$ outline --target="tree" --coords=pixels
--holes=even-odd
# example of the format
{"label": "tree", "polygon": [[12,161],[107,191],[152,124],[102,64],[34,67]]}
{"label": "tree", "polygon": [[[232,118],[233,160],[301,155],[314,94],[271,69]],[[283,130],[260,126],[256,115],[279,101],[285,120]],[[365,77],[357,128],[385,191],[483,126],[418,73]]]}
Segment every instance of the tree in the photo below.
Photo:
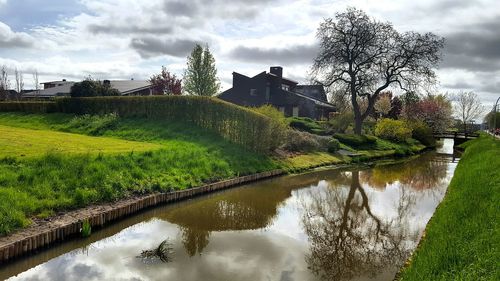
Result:
{"label": "tree", "polygon": [[401,114],[403,106],[402,102],[400,98],[396,96],[391,101],[391,109],[387,115],[388,118],[395,119],[399,119],[399,117]]}
{"label": "tree", "polygon": [[408,91],[410,92],[407,92],[401,96],[402,106],[402,115],[405,119],[412,120],[416,119],[416,118],[418,111],[418,106],[417,106],[421,99],[419,95],[412,91]]}
{"label": "tree", "polygon": [[15,80],[16,82],[15,89],[17,93],[17,98],[21,97],[22,92],[24,88],[24,80],[22,71],[19,71],[16,67],[15,72]]}
{"label": "tree", "polygon": [[452,107],[451,102],[446,95],[438,94],[440,95],[429,95],[424,98],[416,104],[415,111],[415,115],[414,120],[421,121],[425,123],[434,131],[440,132],[444,131],[449,128],[452,121]]}
{"label": "tree", "polygon": [[[390,87],[398,87],[402,89],[416,88],[422,82],[433,83],[435,79],[435,74],[433,69],[441,59],[440,51],[444,45],[444,39],[431,33],[422,34],[415,32],[398,33],[390,23],[383,23],[371,18],[362,11],[354,8],[348,8],[346,12],[336,14],[336,20],[331,18],[325,19],[318,29],[317,36],[320,42],[320,50],[314,62],[313,73],[325,86],[334,86],[349,93],[354,113],[355,129],[355,134],[361,134],[362,123],[370,114],[373,110],[376,99],[381,92]],[[361,110],[359,103],[359,97],[367,100],[366,110]]]}
{"label": "tree", "polygon": [[161,73],[151,76],[149,80],[153,87],[153,94],[158,95],[181,95],[182,92],[181,87],[182,80],[177,78],[175,74],[171,74],[166,68],[167,67],[162,66]]}
{"label": "tree", "polygon": [[[495,126],[496,125],[497,129],[500,125],[500,112],[493,113],[495,112],[491,111],[485,116],[484,121],[488,124],[488,128],[493,129],[493,130],[496,129]],[[496,118],[496,122],[495,120]]]}
{"label": "tree", "polygon": [[376,117],[380,116],[385,117],[388,115],[392,107],[392,92],[388,91],[389,92],[382,92],[378,97],[375,103],[374,107],[376,115]]}
{"label": "tree", "polygon": [[93,80],[90,76],[81,82],[76,83],[71,87],[71,91],[70,93],[71,97],[85,97],[108,96],[119,96],[120,92],[116,89],[111,87],[109,83],[103,83],[97,80]]}
{"label": "tree", "polygon": [[10,81],[8,77],[7,67],[4,64],[0,69],[0,100],[7,100],[9,97],[9,93],[8,91],[10,87]]}
{"label": "tree", "polygon": [[455,104],[455,109],[456,113],[460,120],[463,126],[465,132],[467,132],[467,124],[476,119],[480,117],[480,115],[484,112],[484,108],[479,99],[477,95],[473,92],[466,92],[462,91],[454,96]]}
{"label": "tree", "polygon": [[187,61],[187,68],[184,74],[184,90],[191,95],[208,96],[213,96],[218,93],[220,86],[215,65],[215,60],[207,45],[203,50],[203,47],[197,43]]}
{"label": "tree", "polygon": [[36,95],[40,94],[39,93],[40,88],[39,83],[39,75],[37,70],[35,68],[35,70],[32,75]]}

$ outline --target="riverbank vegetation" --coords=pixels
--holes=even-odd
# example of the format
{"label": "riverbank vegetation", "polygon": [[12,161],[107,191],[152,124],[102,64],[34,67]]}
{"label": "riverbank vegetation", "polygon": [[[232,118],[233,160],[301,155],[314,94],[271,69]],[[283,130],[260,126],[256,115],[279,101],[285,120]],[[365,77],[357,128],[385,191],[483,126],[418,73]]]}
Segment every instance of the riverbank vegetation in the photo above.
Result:
{"label": "riverbank vegetation", "polygon": [[426,234],[407,268],[403,269],[400,279],[404,280],[500,280],[500,273],[498,262],[500,258],[500,234],[498,204],[500,200],[500,174],[498,170],[500,166],[500,142],[484,135],[478,139],[462,144],[466,149],[457,167],[445,198],[436,211],[426,229]]}
{"label": "riverbank vegetation", "polygon": [[[426,148],[420,144],[395,143],[372,136],[356,136],[361,142],[348,142],[348,135],[337,135],[338,139],[290,129],[279,139],[282,148],[271,154],[260,153],[231,142],[213,131],[199,127],[188,121],[140,117],[120,117],[114,113],[99,115],[78,115],[58,113],[44,114],[11,113],[0,113],[0,126],[6,133],[0,134],[0,142],[4,148],[0,160],[0,234],[4,235],[29,224],[32,217],[45,218],[61,211],[152,192],[187,188],[223,179],[280,168],[293,172],[324,165],[330,165],[390,156],[412,154]],[[277,110],[268,108],[258,110],[260,114],[279,121],[272,123],[275,133],[289,127],[284,117],[276,115]]]}

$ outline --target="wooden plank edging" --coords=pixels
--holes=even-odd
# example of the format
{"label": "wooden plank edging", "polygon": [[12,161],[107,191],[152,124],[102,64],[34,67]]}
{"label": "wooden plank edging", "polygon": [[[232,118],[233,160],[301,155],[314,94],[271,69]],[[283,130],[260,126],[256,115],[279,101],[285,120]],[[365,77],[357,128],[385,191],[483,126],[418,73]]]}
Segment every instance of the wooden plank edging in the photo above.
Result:
{"label": "wooden plank edging", "polygon": [[156,193],[142,196],[138,198],[128,199],[124,199],[117,202],[87,207],[82,209],[71,211],[58,217],[52,221],[40,225],[38,224],[19,231],[8,236],[0,237],[0,265],[14,259],[41,249],[50,245],[69,238],[79,236],[83,220],[88,220],[92,228],[100,228],[111,222],[118,220],[150,207],[162,204],[179,201],[203,194],[221,190],[241,184],[285,174],[285,171],[278,169],[221,181],[183,190],[165,193]]}

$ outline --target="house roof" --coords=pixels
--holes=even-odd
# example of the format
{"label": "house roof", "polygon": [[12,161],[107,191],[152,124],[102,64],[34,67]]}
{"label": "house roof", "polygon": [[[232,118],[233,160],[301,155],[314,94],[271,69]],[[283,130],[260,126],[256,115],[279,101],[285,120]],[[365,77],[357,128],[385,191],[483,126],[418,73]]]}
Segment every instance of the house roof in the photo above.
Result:
{"label": "house roof", "polygon": [[[127,95],[134,92],[149,88],[151,85],[149,81],[143,80],[110,80],[111,87],[116,89],[123,95]],[[71,87],[77,82],[67,81],[62,85],[42,90],[35,91],[23,94],[23,97],[52,97],[69,95],[71,91]]]}
{"label": "house roof", "polygon": [[284,91],[288,93],[293,94],[300,97],[313,101],[316,105],[324,107],[326,107],[330,108],[335,109],[335,107],[334,105],[327,102],[322,101],[312,97],[296,92],[289,91],[283,90]]}
{"label": "house roof", "polygon": [[[295,81],[284,77],[281,77],[282,80],[285,80],[291,82],[295,84],[297,84],[299,83]],[[273,73],[269,73],[271,72],[267,73],[266,74],[270,76],[279,77],[279,76]]]}

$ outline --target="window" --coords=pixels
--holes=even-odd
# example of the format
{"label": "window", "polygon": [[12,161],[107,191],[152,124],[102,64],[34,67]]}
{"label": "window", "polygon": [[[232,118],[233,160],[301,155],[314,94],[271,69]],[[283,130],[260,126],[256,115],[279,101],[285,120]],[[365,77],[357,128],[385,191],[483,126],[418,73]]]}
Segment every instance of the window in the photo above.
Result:
{"label": "window", "polygon": [[266,101],[269,101],[270,97],[270,88],[268,85],[266,88]]}
{"label": "window", "polygon": [[290,85],[282,84],[282,89],[288,91],[289,91],[290,87],[288,86]]}
{"label": "window", "polygon": [[278,108],[281,113],[285,114],[285,107],[281,106]]}
{"label": "window", "polygon": [[250,95],[252,96],[256,96],[257,94],[257,90],[255,89],[250,89]]}
{"label": "window", "polygon": [[292,116],[294,117],[298,117],[299,115],[299,107],[295,106],[294,106],[292,110]]}

